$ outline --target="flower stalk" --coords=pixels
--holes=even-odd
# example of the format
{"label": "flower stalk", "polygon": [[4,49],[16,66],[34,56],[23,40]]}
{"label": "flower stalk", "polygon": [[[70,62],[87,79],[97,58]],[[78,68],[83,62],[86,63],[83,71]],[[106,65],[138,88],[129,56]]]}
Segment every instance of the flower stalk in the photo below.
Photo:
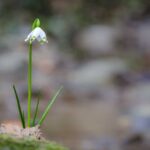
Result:
{"label": "flower stalk", "polygon": [[28,127],[30,127],[31,121],[31,105],[32,91],[32,44],[30,41],[29,46],[29,54],[28,69],[28,112],[27,110],[28,114]]}

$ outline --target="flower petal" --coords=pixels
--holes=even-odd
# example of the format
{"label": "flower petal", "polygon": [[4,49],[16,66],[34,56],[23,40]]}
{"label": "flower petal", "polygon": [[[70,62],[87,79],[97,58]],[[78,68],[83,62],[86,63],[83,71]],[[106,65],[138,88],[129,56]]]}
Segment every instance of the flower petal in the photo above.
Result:
{"label": "flower petal", "polygon": [[29,41],[31,44],[36,38],[37,40],[38,41],[41,43],[41,40],[43,44],[44,43],[48,42],[46,36],[45,32],[39,27],[36,28],[29,34],[25,40],[25,41]]}

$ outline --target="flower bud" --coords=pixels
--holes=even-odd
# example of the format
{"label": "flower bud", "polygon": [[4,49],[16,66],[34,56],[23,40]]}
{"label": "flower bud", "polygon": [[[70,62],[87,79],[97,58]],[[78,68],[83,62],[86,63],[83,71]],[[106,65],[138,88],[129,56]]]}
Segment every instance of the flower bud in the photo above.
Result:
{"label": "flower bud", "polygon": [[32,29],[33,31],[36,27],[40,27],[40,20],[37,18],[36,18],[33,23],[32,25]]}

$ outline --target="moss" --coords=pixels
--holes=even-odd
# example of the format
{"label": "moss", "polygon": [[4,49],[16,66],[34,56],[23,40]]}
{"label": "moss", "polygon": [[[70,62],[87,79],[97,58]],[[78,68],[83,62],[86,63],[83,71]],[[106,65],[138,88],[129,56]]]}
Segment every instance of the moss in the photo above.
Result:
{"label": "moss", "polygon": [[0,135],[0,150],[68,150],[68,149],[63,147],[60,145],[56,144],[56,143],[43,140],[39,141],[41,140],[36,140],[32,138],[15,138],[8,135],[2,134],[4,135]]}

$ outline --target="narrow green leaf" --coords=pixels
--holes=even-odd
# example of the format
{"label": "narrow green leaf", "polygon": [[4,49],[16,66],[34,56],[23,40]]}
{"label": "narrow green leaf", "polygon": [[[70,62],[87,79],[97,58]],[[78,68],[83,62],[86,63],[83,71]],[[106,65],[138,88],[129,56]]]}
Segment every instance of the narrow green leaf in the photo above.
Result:
{"label": "narrow green leaf", "polygon": [[40,126],[42,124],[46,117],[50,109],[58,96],[63,88],[62,86],[61,86],[56,93],[52,98],[45,110],[41,118],[38,123]]}
{"label": "narrow green leaf", "polygon": [[19,98],[16,90],[15,85],[13,85],[13,88],[16,99],[18,110],[20,118],[22,125],[23,128],[25,128],[25,124],[24,113],[22,111]]}
{"label": "narrow green leaf", "polygon": [[24,127],[24,129],[26,124],[25,123],[25,118],[24,111],[22,111],[23,121]]}
{"label": "narrow green leaf", "polygon": [[35,123],[38,112],[39,104],[39,98],[38,98],[35,110],[34,117],[32,122],[32,126],[35,126],[36,121]]}

